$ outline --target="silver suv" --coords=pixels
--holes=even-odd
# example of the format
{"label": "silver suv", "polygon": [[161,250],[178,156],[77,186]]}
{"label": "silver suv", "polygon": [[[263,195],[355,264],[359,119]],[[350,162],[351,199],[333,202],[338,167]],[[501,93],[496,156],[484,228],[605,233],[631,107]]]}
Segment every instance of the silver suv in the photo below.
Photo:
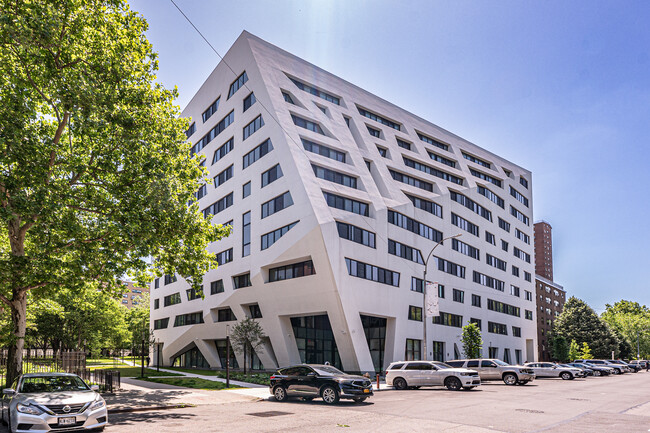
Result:
{"label": "silver suv", "polygon": [[578,368],[569,366],[565,367],[549,362],[538,362],[536,363],[525,363],[524,366],[531,368],[534,372],[537,378],[546,377],[551,377],[555,378],[559,377],[565,380],[572,380],[576,377],[583,377],[584,373]]}
{"label": "silver suv", "polygon": [[515,385],[517,384],[524,385],[535,379],[535,375],[532,369],[519,365],[510,365],[498,359],[469,359],[463,360],[446,361],[451,367],[466,368],[477,370],[482,381],[497,380],[502,380],[507,385]]}
{"label": "silver suv", "polygon": [[386,372],[386,381],[387,385],[392,386],[396,389],[401,390],[409,388],[419,388],[422,386],[445,386],[450,390],[471,389],[481,384],[481,380],[477,371],[463,368],[453,368],[444,363],[435,361],[403,361],[391,363]]}

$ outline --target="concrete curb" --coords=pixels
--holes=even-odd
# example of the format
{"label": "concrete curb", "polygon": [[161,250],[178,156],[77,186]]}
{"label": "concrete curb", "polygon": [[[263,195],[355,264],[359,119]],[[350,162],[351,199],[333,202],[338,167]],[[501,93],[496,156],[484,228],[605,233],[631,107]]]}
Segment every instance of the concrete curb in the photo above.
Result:
{"label": "concrete curb", "polygon": [[198,406],[194,404],[189,404],[179,403],[181,404],[168,405],[150,406],[144,407],[128,408],[108,409],[108,413],[111,414],[123,413],[138,412],[173,409],[194,407]]}

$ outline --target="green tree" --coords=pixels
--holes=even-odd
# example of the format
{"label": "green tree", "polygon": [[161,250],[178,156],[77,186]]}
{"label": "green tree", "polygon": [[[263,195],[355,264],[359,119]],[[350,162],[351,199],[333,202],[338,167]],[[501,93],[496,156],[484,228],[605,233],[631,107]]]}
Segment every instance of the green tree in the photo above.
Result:
{"label": "green tree", "polygon": [[606,310],[601,316],[602,320],[606,322],[612,329],[621,341],[619,347],[621,358],[637,357],[637,347],[640,353],[650,353],[650,309],[647,307],[636,302],[621,300],[612,305],[606,303]]}
{"label": "green tree", "polygon": [[586,342],[592,350],[593,354],[596,358],[603,358],[610,359],[612,350],[618,352],[619,341],[611,330],[585,302],[575,297],[571,297],[564,305],[563,311],[554,323],[554,331],[555,335],[564,337],[566,341],[575,340],[579,342]]}
{"label": "green tree", "polygon": [[569,347],[568,356],[569,361],[573,361],[579,358],[580,358],[579,346],[575,339],[572,339]]}
{"label": "green tree", "polygon": [[582,345],[580,353],[580,358],[583,359],[592,359],[593,357],[590,347],[587,342],[583,342]]}
{"label": "green tree", "polygon": [[551,352],[552,356],[555,361],[564,362],[569,358],[569,347],[566,340],[564,336],[558,335],[554,335],[552,339]]}
{"label": "green tree", "polygon": [[475,323],[469,323],[463,327],[461,340],[463,348],[464,356],[467,358],[479,358],[481,355],[481,351],[483,344],[481,333],[478,327]]}
{"label": "green tree", "polygon": [[244,374],[246,374],[247,364],[247,360],[252,361],[252,354],[262,346],[264,337],[265,339],[266,337],[261,326],[258,321],[247,317],[236,324],[230,331],[230,338],[233,349],[238,353],[243,353],[244,357]]}
{"label": "green tree", "polygon": [[69,0],[64,2],[0,0],[0,222],[0,300],[12,314],[7,379],[9,383],[20,373],[27,322],[27,293],[34,291],[45,298],[65,288],[72,293],[95,281],[106,291],[119,287],[118,278],[126,274],[134,276],[141,286],[155,275],[178,273],[199,291],[202,275],[216,264],[214,256],[206,250],[206,246],[229,232],[211,224],[192,201],[194,192],[206,181],[198,156],[192,156],[184,132],[189,123],[172,103],[178,91],[166,89],[156,81],[157,56],[145,36],[147,22],[120,0]]}

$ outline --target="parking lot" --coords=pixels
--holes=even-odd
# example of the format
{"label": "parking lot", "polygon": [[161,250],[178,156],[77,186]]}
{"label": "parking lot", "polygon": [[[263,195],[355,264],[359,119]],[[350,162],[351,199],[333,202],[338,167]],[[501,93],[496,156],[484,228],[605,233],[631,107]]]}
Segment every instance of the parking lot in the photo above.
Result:
{"label": "parking lot", "polygon": [[270,401],[209,405],[162,411],[118,414],[111,417],[107,432],[168,432],[191,431],[212,432],[353,431],[411,432],[428,431],[473,432],[492,431],[515,432],[650,432],[650,373],[641,372],[636,374],[564,381],[560,379],[541,379],[524,386],[507,386],[500,382],[486,383],[475,390],[454,392],[438,388],[402,391],[382,390],[362,405],[344,401],[334,407],[326,406],[318,400],[308,403],[296,400],[285,403]]}

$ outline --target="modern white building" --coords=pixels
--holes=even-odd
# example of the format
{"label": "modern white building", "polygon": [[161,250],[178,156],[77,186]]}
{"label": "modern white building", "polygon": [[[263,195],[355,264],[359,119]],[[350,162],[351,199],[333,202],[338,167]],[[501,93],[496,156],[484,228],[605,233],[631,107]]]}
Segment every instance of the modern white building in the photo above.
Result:
{"label": "modern white building", "polygon": [[[537,333],[535,317],[531,172],[512,163],[244,31],[182,113],[194,120],[187,134],[195,153],[203,154],[213,182],[197,192],[200,207],[217,224],[233,224],[231,236],[210,246],[221,265],[204,276],[204,299],[192,295],[183,279],[167,276],[156,281],[151,288],[151,319],[155,337],[154,364],[160,347],[161,364],[225,368],[227,332],[243,317],[257,317],[268,338],[253,360],[255,368],[271,369],[299,362],[331,363],[349,371],[383,371],[391,361],[423,357],[423,262],[439,240],[458,234],[462,236],[439,244],[428,263],[427,281],[438,282],[440,316],[426,319],[428,359],[446,360],[462,357],[461,327],[471,321],[479,323],[484,341],[483,354],[515,363],[536,360]],[[230,363],[242,365],[244,355],[236,354]]]}

